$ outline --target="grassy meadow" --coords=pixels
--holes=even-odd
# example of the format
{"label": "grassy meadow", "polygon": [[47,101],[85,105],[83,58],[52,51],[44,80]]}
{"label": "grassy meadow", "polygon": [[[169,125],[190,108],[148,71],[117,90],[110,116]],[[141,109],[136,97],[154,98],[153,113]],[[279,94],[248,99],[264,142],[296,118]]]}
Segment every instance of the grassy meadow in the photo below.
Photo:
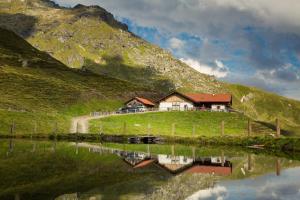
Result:
{"label": "grassy meadow", "polygon": [[[248,118],[241,114],[235,113],[213,112],[175,112],[160,112],[137,114],[122,115],[109,117],[91,121],[90,126],[90,131],[93,133],[99,133],[101,126],[104,134],[115,134],[144,135],[150,134],[153,135],[168,135],[172,136],[173,134],[177,136],[221,136],[221,124],[224,120],[224,135],[247,135],[247,130]],[[257,134],[268,134],[274,131],[255,122],[253,124],[253,131]]]}

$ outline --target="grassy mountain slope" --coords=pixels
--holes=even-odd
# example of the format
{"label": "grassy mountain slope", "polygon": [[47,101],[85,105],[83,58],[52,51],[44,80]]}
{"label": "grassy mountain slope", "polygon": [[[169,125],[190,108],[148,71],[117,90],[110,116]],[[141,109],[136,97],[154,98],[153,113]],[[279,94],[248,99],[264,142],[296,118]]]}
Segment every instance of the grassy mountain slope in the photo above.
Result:
{"label": "grassy mountain slope", "polygon": [[28,40],[32,45],[39,49],[47,52],[68,66],[74,68],[88,68],[99,74],[107,74],[111,76],[135,82],[163,90],[166,92],[172,89],[179,88],[188,89],[192,88],[208,92],[214,92],[222,90],[221,85],[212,77],[198,73],[194,70],[176,59],[168,52],[139,38],[128,31],[127,26],[115,20],[112,15],[100,7],[96,6],[85,6],[79,5],[71,9],[54,6],[45,2],[51,2],[46,0],[33,0],[28,2],[26,7],[20,3],[17,10],[13,8],[17,5],[10,7],[7,4],[7,9],[2,9],[2,15],[0,15],[0,26],[9,28]]}
{"label": "grassy mountain slope", "polygon": [[290,132],[300,135],[300,102],[295,100],[286,98],[278,95],[261,90],[256,88],[239,85],[227,84],[227,87],[232,94],[234,98],[233,100],[235,109],[242,111],[255,120],[266,122],[264,124],[274,129],[276,128],[274,126],[276,118],[280,119],[281,127]]}
{"label": "grassy mountain slope", "polygon": [[34,48],[28,43],[13,32],[0,28],[0,94],[0,112],[1,120],[0,131],[4,132],[8,131],[8,126],[15,120],[18,132],[23,131],[33,131],[33,121],[37,121],[41,132],[52,130],[54,121],[60,122],[62,126],[60,131],[67,131],[69,124],[67,122],[71,116],[85,114],[92,110],[99,109],[111,109],[119,106],[124,99],[127,99],[139,92],[144,94],[147,90],[128,82],[100,75],[96,75],[90,72],[86,71],[71,69],[67,67],[47,54]]}
{"label": "grassy mountain slope", "polygon": [[79,5],[73,8],[62,8],[48,0],[35,0],[27,1],[26,5],[22,1],[15,0],[13,4],[5,3],[0,4],[0,26],[10,29],[17,33],[38,49],[47,52],[55,58],[71,68],[82,69],[87,69],[101,75],[105,75],[125,80],[149,87],[157,91],[166,93],[174,89],[182,91],[206,92],[210,93],[223,92],[231,92],[234,96],[234,108],[244,112],[254,119],[274,124],[275,117],[281,119],[284,128],[296,132],[300,130],[300,105],[299,101],[292,100],[254,88],[223,83],[210,76],[199,73],[185,64],[176,59],[168,52],[139,38],[127,30],[127,26],[115,20],[113,16],[101,7],[97,6],[88,6]]}

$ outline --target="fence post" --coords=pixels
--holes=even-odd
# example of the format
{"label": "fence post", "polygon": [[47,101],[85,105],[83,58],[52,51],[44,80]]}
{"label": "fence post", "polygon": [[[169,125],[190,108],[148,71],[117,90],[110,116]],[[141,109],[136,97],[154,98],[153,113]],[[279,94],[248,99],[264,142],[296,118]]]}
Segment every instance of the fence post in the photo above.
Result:
{"label": "fence post", "polygon": [[53,133],[55,136],[56,137],[57,137],[58,125],[58,123],[56,122],[54,122],[53,129]]}
{"label": "fence post", "polygon": [[221,136],[224,136],[224,128],[225,124],[223,120],[221,123]]}
{"label": "fence post", "polygon": [[252,120],[248,119],[248,138],[252,133],[252,126],[251,121]]}
{"label": "fence post", "polygon": [[195,162],[196,158],[196,149],[193,145],[192,149],[193,159]]}
{"label": "fence post", "polygon": [[196,130],[196,125],[195,124],[193,125],[192,136],[195,136]]}
{"label": "fence post", "polygon": [[99,128],[99,141],[101,141],[101,135],[103,132],[103,127],[102,123],[100,123]]}
{"label": "fence post", "polygon": [[151,135],[151,125],[152,124],[148,123],[147,130],[148,134],[147,132],[148,136]]}
{"label": "fence post", "polygon": [[11,136],[13,136],[15,132],[15,126],[16,128],[15,121],[13,120],[10,128],[10,132]]}
{"label": "fence post", "polygon": [[248,154],[247,157],[248,162],[248,166],[247,170],[250,171],[252,170],[252,158],[251,154]]}
{"label": "fence post", "polygon": [[221,164],[223,168],[225,164],[225,159],[224,152],[222,149],[221,154]]}
{"label": "fence post", "polygon": [[171,153],[173,157],[175,154],[175,146],[173,144],[171,147]]}
{"label": "fence post", "polygon": [[34,123],[34,128],[33,133],[36,134],[37,134],[37,125],[38,127],[37,122],[36,120]]}
{"label": "fence post", "polygon": [[76,133],[78,136],[79,130],[79,123],[77,121],[76,126]]}
{"label": "fence post", "polygon": [[176,126],[176,124],[174,122],[172,125],[172,136],[175,136]]}
{"label": "fence post", "polygon": [[100,122],[99,129],[100,134],[104,133],[103,132],[103,124],[101,123]]}
{"label": "fence post", "polygon": [[280,176],[281,172],[281,169],[280,160],[278,157],[276,160],[276,165],[275,163],[276,169],[276,175],[279,176]]}
{"label": "fence post", "polygon": [[276,137],[280,137],[281,134],[280,123],[279,119],[277,117],[276,122]]}

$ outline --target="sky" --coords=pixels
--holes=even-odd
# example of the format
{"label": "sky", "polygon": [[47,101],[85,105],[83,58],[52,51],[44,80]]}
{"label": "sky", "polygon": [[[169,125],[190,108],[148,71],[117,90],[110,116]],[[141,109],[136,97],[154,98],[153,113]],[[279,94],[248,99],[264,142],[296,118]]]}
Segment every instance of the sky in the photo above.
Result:
{"label": "sky", "polygon": [[130,31],[138,35],[146,40],[172,52],[174,56],[186,63],[200,72],[212,75],[221,80],[258,87],[281,95],[300,100],[300,0],[294,0],[170,0],[54,0],[62,6],[73,6],[79,3],[87,5],[99,5],[113,14],[120,21],[127,24]]}

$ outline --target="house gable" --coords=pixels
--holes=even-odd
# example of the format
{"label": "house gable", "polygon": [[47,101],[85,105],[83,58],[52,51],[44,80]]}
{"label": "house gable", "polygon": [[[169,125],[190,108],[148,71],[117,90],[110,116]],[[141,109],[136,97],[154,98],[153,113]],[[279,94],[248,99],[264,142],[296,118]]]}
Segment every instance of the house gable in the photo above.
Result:
{"label": "house gable", "polygon": [[188,97],[178,92],[173,92],[169,94],[158,101],[158,103],[163,102],[181,102],[179,103],[185,102],[194,103],[193,100],[192,100]]}
{"label": "house gable", "polygon": [[162,101],[165,102],[179,102],[181,103],[186,102],[193,103],[193,102],[181,95],[174,93],[174,94],[169,96]]}
{"label": "house gable", "polygon": [[125,106],[126,105],[130,107],[132,107],[144,105],[146,107],[154,107],[155,105],[154,103],[147,99],[139,97],[136,97],[129,100],[130,101],[125,102]]}

